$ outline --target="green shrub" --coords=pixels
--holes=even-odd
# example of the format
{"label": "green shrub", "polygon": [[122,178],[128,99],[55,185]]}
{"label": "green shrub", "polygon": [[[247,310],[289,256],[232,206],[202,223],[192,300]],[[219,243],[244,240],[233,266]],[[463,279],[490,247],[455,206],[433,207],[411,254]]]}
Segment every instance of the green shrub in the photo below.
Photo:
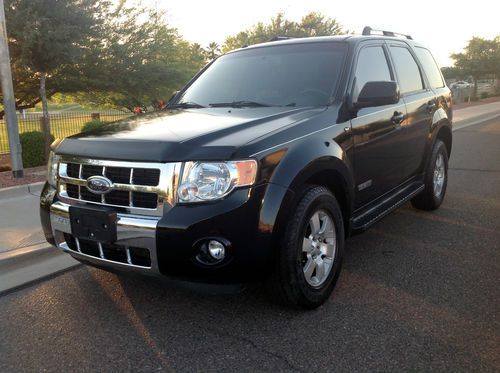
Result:
{"label": "green shrub", "polygon": [[488,95],[489,97],[488,92],[482,92],[480,96],[482,100],[483,99],[484,99],[488,97]]}
{"label": "green shrub", "polygon": [[96,119],[94,119],[84,124],[81,130],[81,132],[87,132],[92,130],[97,129],[101,127],[105,124],[107,123],[107,122]]}
{"label": "green shrub", "polygon": [[[44,165],[48,162],[45,158],[45,142],[44,133],[37,131],[33,131],[31,132],[25,132],[20,134],[20,141],[22,148],[22,155],[23,167],[27,168],[32,167]],[[51,142],[54,142],[54,137],[55,136],[51,135]]]}

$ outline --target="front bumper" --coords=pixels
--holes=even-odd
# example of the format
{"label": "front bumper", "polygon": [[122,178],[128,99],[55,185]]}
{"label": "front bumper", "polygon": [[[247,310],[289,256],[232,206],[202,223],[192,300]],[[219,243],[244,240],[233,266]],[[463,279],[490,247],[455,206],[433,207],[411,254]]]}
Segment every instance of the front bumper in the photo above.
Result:
{"label": "front bumper", "polygon": [[[148,275],[162,275],[195,281],[210,282],[226,282],[243,281],[262,277],[271,267],[273,256],[273,213],[263,208],[263,201],[273,199],[273,211],[279,206],[279,199],[288,193],[288,189],[272,184],[267,184],[248,189],[235,190],[228,198],[214,203],[194,205],[176,205],[164,212],[162,217],[117,213],[117,241],[113,244],[123,249],[127,254],[122,261],[110,260],[105,247],[99,246],[99,250],[90,254],[67,240],[71,233],[69,214],[69,204],[58,200],[54,189],[47,184],[42,192],[41,201],[41,218],[47,240],[78,260],[98,267],[140,273]],[[222,238],[230,242],[225,261],[213,266],[204,265],[195,259],[199,248],[198,243],[208,238]],[[149,265],[136,265],[127,251],[135,248],[147,249],[150,257]]]}
{"label": "front bumper", "polygon": [[[60,201],[56,201],[50,205],[50,222],[55,246],[71,255],[76,259],[96,265],[109,267],[120,270],[124,270],[151,275],[156,275],[160,274],[156,252],[156,228],[159,218],[146,216],[134,216],[121,214],[117,214],[117,240],[113,246],[120,249],[125,254],[122,261],[116,260],[117,253],[107,255],[107,251],[103,250],[102,243],[96,243],[98,250],[92,250],[86,251],[81,247],[82,245],[77,238],[74,242],[70,237],[72,232],[71,231],[69,211],[69,205]],[[149,252],[149,261],[140,265],[135,263],[133,257],[130,253],[133,248],[140,248]]]}

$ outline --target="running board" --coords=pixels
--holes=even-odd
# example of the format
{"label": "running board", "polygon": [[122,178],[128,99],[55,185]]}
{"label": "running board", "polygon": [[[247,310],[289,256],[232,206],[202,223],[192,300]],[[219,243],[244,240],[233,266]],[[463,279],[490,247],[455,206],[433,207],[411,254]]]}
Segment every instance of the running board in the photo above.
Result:
{"label": "running board", "polygon": [[367,229],[372,225],[414,197],[424,189],[424,184],[421,182],[414,182],[388,197],[379,202],[378,204],[360,213],[359,215],[355,215],[352,222],[352,233],[359,233]]}

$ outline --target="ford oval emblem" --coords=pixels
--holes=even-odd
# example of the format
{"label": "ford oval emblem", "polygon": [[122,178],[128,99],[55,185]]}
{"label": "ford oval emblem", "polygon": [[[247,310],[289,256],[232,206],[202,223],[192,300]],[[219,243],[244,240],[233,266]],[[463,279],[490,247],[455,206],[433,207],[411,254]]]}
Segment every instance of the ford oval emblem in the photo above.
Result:
{"label": "ford oval emblem", "polygon": [[95,194],[104,194],[110,191],[113,185],[112,181],[107,178],[103,176],[95,175],[96,176],[92,176],[87,179],[87,189],[91,192]]}

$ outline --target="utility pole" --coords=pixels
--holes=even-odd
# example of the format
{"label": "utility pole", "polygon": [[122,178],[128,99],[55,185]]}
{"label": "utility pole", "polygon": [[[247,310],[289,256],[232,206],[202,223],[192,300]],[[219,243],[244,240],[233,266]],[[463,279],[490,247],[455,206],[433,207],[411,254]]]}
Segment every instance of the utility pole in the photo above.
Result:
{"label": "utility pole", "polygon": [[15,104],[15,98],[13,90],[12,77],[10,63],[10,57],[8,47],[4,6],[4,0],[0,0],[0,73],[1,87],[3,95],[4,110],[7,124],[9,142],[13,177],[18,178],[23,177],[22,152],[19,136],[19,132]]}

